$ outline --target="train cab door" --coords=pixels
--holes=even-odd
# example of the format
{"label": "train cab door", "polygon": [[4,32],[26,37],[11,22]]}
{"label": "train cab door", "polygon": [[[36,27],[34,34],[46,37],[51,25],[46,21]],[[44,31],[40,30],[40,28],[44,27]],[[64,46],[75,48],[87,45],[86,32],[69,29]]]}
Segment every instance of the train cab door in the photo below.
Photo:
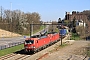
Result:
{"label": "train cab door", "polygon": [[39,42],[40,41],[36,40],[36,45],[38,49],[39,46]]}
{"label": "train cab door", "polygon": [[50,40],[50,44],[52,41],[52,37],[50,33],[48,36]]}

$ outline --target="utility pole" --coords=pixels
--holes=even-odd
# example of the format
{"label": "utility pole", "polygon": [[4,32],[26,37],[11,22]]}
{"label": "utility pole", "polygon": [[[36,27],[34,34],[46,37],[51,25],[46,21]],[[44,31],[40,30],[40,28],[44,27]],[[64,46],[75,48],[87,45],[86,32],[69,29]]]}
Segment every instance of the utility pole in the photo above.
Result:
{"label": "utility pole", "polygon": [[[61,33],[59,34],[61,39],[61,45],[62,45],[62,32],[60,32],[60,31],[62,31],[62,21],[61,21],[61,18],[58,19],[59,33]],[[61,25],[61,26],[60,26]],[[61,34],[61,35],[60,34]]]}
{"label": "utility pole", "polygon": [[11,11],[10,13],[11,19],[10,17],[12,23],[12,3],[9,4],[11,4],[10,7]]}
{"label": "utility pole", "polygon": [[31,25],[33,24],[30,24],[30,38],[31,36],[31,30],[32,32]]}
{"label": "utility pole", "polygon": [[52,33],[53,31],[53,20],[52,22]]}
{"label": "utility pole", "polygon": [[11,38],[12,36],[12,29],[13,31],[12,24],[13,24],[12,21],[12,3],[10,1],[10,15],[11,27]]}
{"label": "utility pole", "polygon": [[32,22],[32,37],[33,35],[33,20]]}
{"label": "utility pole", "polygon": [[1,7],[1,22],[2,20],[2,5]]}
{"label": "utility pole", "polygon": [[[64,34],[61,34],[61,46],[62,44],[62,35]],[[62,29],[62,22],[61,24],[61,31]]]}

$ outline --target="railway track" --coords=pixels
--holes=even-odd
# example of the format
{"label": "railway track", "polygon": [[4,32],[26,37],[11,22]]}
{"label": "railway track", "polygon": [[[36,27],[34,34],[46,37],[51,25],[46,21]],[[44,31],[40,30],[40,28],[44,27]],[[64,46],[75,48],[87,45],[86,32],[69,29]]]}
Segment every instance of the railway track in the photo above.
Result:
{"label": "railway track", "polygon": [[4,60],[9,58],[13,56],[16,56],[16,54],[12,53],[4,56],[2,56],[0,58],[0,60]]}
{"label": "railway track", "polygon": [[27,56],[23,56],[21,59],[21,57],[15,60],[25,60],[31,56],[29,55],[25,55]]}
{"label": "railway track", "polygon": [[70,55],[72,56],[68,56],[70,57],[66,60],[75,60],[73,59],[78,60],[87,60],[88,58],[88,56],[83,57],[85,56],[74,55]]}
{"label": "railway track", "polygon": [[31,55],[18,54],[12,53],[1,57],[0,56],[0,60],[24,60],[30,57]]}
{"label": "railway track", "polygon": [[[31,57],[32,55],[33,54],[28,54],[30,55],[23,53],[25,51],[21,50],[23,51],[19,51],[18,53],[13,53],[5,55],[6,56],[2,56],[1,55],[0,60],[25,60]],[[37,60],[42,59],[43,55],[40,57],[39,56]],[[46,52],[45,56],[48,55]]]}

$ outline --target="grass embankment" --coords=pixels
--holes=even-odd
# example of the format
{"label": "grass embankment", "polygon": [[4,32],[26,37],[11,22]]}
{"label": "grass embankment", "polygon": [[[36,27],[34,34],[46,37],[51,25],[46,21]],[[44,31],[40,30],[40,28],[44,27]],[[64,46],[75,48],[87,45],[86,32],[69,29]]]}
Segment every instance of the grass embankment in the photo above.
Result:
{"label": "grass embankment", "polygon": [[72,40],[80,40],[81,39],[79,35],[76,33],[72,33],[72,36],[69,38]]}
{"label": "grass embankment", "polygon": [[34,31],[33,33],[35,34],[35,33],[40,31],[45,28],[47,27],[45,26],[41,26],[40,29]]}
{"label": "grass embankment", "polygon": [[87,55],[88,56],[90,57],[90,44],[88,44],[87,53],[86,51]]}
{"label": "grass embankment", "polygon": [[[0,56],[4,56],[4,55],[12,53],[23,49],[21,48],[24,48],[24,45],[22,44],[20,45],[9,48],[1,50],[0,51]],[[45,28],[47,26],[41,26],[40,29],[34,31],[34,33],[35,33]]]}
{"label": "grass embankment", "polygon": [[87,54],[90,58],[90,50],[89,51],[88,49]]}
{"label": "grass embankment", "polygon": [[[41,26],[40,29],[34,30],[33,33],[34,34],[40,31],[45,28],[47,27],[45,26]],[[28,34],[25,36],[30,36],[30,34]]]}
{"label": "grass embankment", "polygon": [[0,56],[4,56],[4,55],[12,53],[23,49],[24,47],[24,45],[22,44],[20,45],[9,48],[1,50],[0,51]]}

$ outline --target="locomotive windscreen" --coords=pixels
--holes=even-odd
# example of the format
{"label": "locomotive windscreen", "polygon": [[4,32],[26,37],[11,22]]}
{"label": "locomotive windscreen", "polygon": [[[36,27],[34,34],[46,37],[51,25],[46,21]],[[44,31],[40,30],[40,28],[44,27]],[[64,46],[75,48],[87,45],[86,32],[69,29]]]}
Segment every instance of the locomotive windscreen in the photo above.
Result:
{"label": "locomotive windscreen", "polygon": [[25,43],[29,44],[33,44],[34,42],[34,40],[25,40]]}

